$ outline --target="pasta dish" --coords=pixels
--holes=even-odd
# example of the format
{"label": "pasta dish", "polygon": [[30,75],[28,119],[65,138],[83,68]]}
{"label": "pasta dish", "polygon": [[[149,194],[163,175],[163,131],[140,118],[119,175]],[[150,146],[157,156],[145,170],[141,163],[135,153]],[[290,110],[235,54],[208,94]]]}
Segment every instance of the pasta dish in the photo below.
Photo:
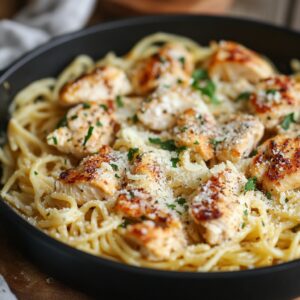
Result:
{"label": "pasta dish", "polygon": [[55,78],[45,78],[32,83],[17,94],[11,104],[6,143],[0,149],[2,176],[1,197],[26,220],[50,236],[73,247],[92,254],[132,265],[167,270],[192,271],[234,271],[273,265],[300,258],[300,121],[300,83],[297,75],[281,75],[268,59],[242,45],[232,41],[213,41],[206,48],[185,37],[162,33],[156,33],[141,40],[123,57],[111,52],[97,62],[87,55],[79,55]]}

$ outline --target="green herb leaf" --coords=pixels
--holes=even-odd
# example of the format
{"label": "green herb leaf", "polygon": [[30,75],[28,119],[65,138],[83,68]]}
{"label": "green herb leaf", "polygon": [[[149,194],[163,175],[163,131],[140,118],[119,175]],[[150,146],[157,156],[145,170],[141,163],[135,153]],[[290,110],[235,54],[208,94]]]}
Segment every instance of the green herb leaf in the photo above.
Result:
{"label": "green herb leaf", "polygon": [[119,169],[117,165],[112,163],[110,165],[114,171],[118,171]]}
{"label": "green herb leaf", "polygon": [[253,178],[249,178],[244,188],[246,192],[248,191],[255,190],[256,188],[257,178],[255,177],[251,177]]}
{"label": "green herb leaf", "polygon": [[104,125],[98,120],[96,123],[97,128],[98,127],[102,127]]}
{"label": "green herb leaf", "polygon": [[272,199],[272,195],[269,191],[265,193],[267,194],[266,195],[267,199],[271,200]]}
{"label": "green herb leaf", "polygon": [[284,130],[288,130],[291,124],[291,123],[295,123],[296,122],[294,118],[294,113],[292,113],[287,115],[286,115],[282,122],[281,121],[281,126]]}
{"label": "green herb leaf", "polygon": [[90,103],[84,103],[82,104],[83,108],[84,109],[89,109],[91,107]]}
{"label": "green herb leaf", "polygon": [[242,92],[244,93],[239,94],[237,98],[236,97],[236,101],[249,100],[250,96],[251,96],[251,92]]}
{"label": "green herb leaf", "polygon": [[199,145],[199,141],[195,141],[194,144],[195,145]]}
{"label": "green herb leaf", "polygon": [[72,117],[71,115],[71,120],[74,120],[78,118],[78,116],[77,115],[73,115]]}
{"label": "green herb leaf", "polygon": [[56,137],[54,135],[52,138],[54,145],[57,145],[58,143],[58,141]]}
{"label": "green herb leaf", "polygon": [[249,156],[252,157],[256,156],[258,153],[259,152],[255,149],[253,150],[252,150]]}
{"label": "green herb leaf", "polygon": [[272,95],[276,94],[277,90],[275,89],[268,89],[270,90],[266,90],[266,94],[269,95],[267,94],[272,94]]}
{"label": "green herb leaf", "polygon": [[83,145],[84,147],[90,138],[91,138],[94,128],[93,126],[90,126],[86,135],[84,139]]}
{"label": "green herb leaf", "polygon": [[139,150],[138,148],[130,148],[127,155],[129,161],[132,161],[135,155],[136,154],[140,151]]}
{"label": "green herb leaf", "polygon": [[117,174],[115,174],[115,177],[119,179],[122,178]]}
{"label": "green herb leaf", "polygon": [[207,71],[203,69],[198,69],[194,71],[192,75],[192,78],[194,82],[201,80],[205,80],[209,79],[209,77]]}
{"label": "green herb leaf", "polygon": [[118,227],[125,228],[129,225],[132,224],[132,221],[128,219],[125,219],[122,224],[118,225],[120,226]]}
{"label": "green herb leaf", "polygon": [[175,204],[166,204],[167,207],[173,210],[177,207],[176,206]]}
{"label": "green herb leaf", "polygon": [[170,151],[176,151],[177,148],[175,144],[174,140],[169,140],[163,141],[159,138],[149,138],[149,142],[153,144],[159,145],[162,149]]}
{"label": "green herb leaf", "polygon": [[34,171],[34,175],[36,175],[37,177],[38,173],[37,171],[36,171]]}
{"label": "green herb leaf", "polygon": [[108,106],[104,104],[102,104],[98,105],[106,111],[108,111]]}
{"label": "green herb leaf", "polygon": [[179,162],[179,158],[177,157],[173,158],[171,158],[172,166],[173,168],[177,168],[177,163]]}
{"label": "green herb leaf", "polygon": [[137,123],[138,121],[138,116],[136,114],[131,117],[133,118],[131,118],[133,123]]}
{"label": "green herb leaf", "polygon": [[180,63],[184,66],[185,64],[185,57],[181,56],[183,57],[181,57],[178,59]]}
{"label": "green herb leaf", "polygon": [[176,201],[180,206],[184,206],[186,203],[186,199],[182,197],[181,197],[177,199],[176,200]]}
{"label": "green herb leaf", "polygon": [[122,100],[122,98],[119,94],[116,98],[116,102],[118,107],[120,108],[124,106],[124,104]]}
{"label": "green herb leaf", "polygon": [[67,116],[66,115],[64,116],[63,117],[58,123],[56,127],[57,128],[63,127],[67,127],[68,125],[67,120]]}

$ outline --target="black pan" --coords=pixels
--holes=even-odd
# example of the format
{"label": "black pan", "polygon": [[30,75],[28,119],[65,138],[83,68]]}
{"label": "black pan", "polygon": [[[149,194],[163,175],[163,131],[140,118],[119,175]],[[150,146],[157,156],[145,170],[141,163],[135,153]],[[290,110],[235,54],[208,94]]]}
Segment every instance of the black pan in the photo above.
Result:
{"label": "black pan", "polygon": [[[100,258],[77,250],[61,243],[49,237],[29,224],[19,216],[6,204],[0,199],[0,212],[5,225],[32,260],[50,275],[55,277],[86,291],[100,299],[110,299],[109,295],[120,296],[132,299],[144,299],[145,295],[152,299],[161,299],[164,294],[169,298],[190,297],[194,299],[290,299],[296,296],[300,296],[300,260],[287,263],[276,266],[244,271],[212,273],[196,273],[161,271],[134,267]],[[146,35],[160,31],[184,35],[204,44],[213,39],[223,39],[236,40],[255,50],[264,54],[274,61],[279,70],[286,73],[290,72],[290,59],[300,57],[300,34],[289,30],[256,22],[226,17],[198,16],[151,16],[102,24],[74,33],[57,38],[24,56],[10,67],[0,78],[0,110],[1,130],[5,129],[8,119],[8,105],[14,95],[21,89],[34,80],[49,76],[56,76],[76,55],[84,53],[99,58],[109,51],[113,50],[122,55],[131,48],[138,40]],[[7,91],[3,85],[5,81],[9,81],[11,89]]]}

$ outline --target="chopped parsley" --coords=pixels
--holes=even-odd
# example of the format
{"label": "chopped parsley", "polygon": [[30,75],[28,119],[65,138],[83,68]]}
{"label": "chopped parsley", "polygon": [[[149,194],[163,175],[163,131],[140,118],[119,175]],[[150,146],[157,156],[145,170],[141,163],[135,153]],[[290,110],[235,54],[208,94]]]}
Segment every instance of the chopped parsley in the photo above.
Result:
{"label": "chopped parsley", "polygon": [[182,127],[178,130],[180,130],[180,132],[185,132],[188,128],[189,127],[186,126]]}
{"label": "chopped parsley", "polygon": [[246,192],[248,191],[255,190],[256,188],[257,178],[255,177],[251,177],[253,178],[249,178],[244,188]]}
{"label": "chopped parsley", "polygon": [[291,124],[291,123],[295,123],[296,122],[294,118],[294,113],[292,113],[287,115],[286,115],[282,122],[281,121],[281,126],[284,130],[288,130]]}
{"label": "chopped parsley", "polygon": [[177,168],[177,163],[179,162],[179,158],[177,157],[173,157],[175,158],[171,158],[172,167],[175,168]]}
{"label": "chopped parsley", "polygon": [[67,122],[67,116],[66,115],[61,118],[63,119],[60,119],[60,120],[57,124],[56,128],[65,127],[67,127],[68,123]]}
{"label": "chopped parsley", "polygon": [[84,109],[88,109],[92,106],[88,103],[84,103],[82,104],[83,108]]}
{"label": "chopped parsley", "polygon": [[167,207],[173,210],[177,207],[176,206],[175,204],[166,204]]}
{"label": "chopped parsley", "polygon": [[71,115],[71,120],[74,120],[78,118],[78,116],[77,115],[73,115],[72,117]]}
{"label": "chopped parsley", "polygon": [[161,149],[167,150],[170,151],[176,151],[177,148],[175,144],[174,140],[169,140],[163,141],[159,138],[149,138],[149,142],[156,145],[159,145]]}
{"label": "chopped parsley", "polygon": [[84,147],[90,138],[91,138],[94,128],[93,126],[90,126],[86,135],[84,139],[83,145]]}
{"label": "chopped parsley", "polygon": [[220,143],[224,141],[224,140],[210,139],[210,143],[214,148],[215,150],[216,148]]}
{"label": "chopped parsley", "polygon": [[125,228],[129,225],[132,224],[132,221],[128,219],[126,219],[123,221],[124,222],[120,224],[119,227],[124,228]]}
{"label": "chopped parsley", "polygon": [[243,211],[244,215],[244,216],[248,216],[248,210],[246,209]]}
{"label": "chopped parsley", "polygon": [[243,222],[241,226],[242,229],[245,229],[243,228],[247,225]]}
{"label": "chopped parsley", "polygon": [[269,95],[269,94],[274,95],[276,94],[277,90],[275,89],[268,89],[267,91],[266,89],[266,94]]}
{"label": "chopped parsley", "polygon": [[115,177],[119,179],[122,178],[117,174],[115,174]]}
{"label": "chopped parsley", "polygon": [[34,171],[34,175],[36,175],[37,177],[38,173],[37,171],[36,171]]}
{"label": "chopped parsley", "polygon": [[209,78],[207,71],[206,71],[202,69],[198,69],[193,73],[192,77],[193,81],[192,82],[192,87],[197,90],[201,92],[202,94],[207,96],[213,104],[219,104],[219,100],[217,99],[215,94],[216,90],[216,86],[214,82]]}
{"label": "chopped parsley", "polygon": [[58,141],[56,137],[54,135],[52,138],[54,145],[57,145],[58,143]]}
{"label": "chopped parsley", "polygon": [[131,118],[133,123],[137,123],[138,121],[138,116],[136,114],[131,117],[133,118]]}
{"label": "chopped parsley", "polygon": [[123,104],[122,98],[119,94],[116,98],[116,101],[117,105],[119,108],[124,107],[124,102]]}
{"label": "chopped parsley", "polygon": [[182,65],[183,67],[185,64],[185,57],[181,56],[183,57],[181,57],[178,59],[179,61]]}
{"label": "chopped parsley", "polygon": [[108,106],[104,104],[102,104],[98,105],[106,111],[108,111]]}
{"label": "chopped parsley", "polygon": [[266,195],[267,199],[271,200],[272,199],[272,195],[269,191],[265,193],[267,194]]}
{"label": "chopped parsley", "polygon": [[199,145],[199,141],[196,140],[194,143],[194,145]]}
{"label": "chopped parsley", "polygon": [[110,165],[114,171],[118,171],[119,169],[117,165],[112,163]]}
{"label": "chopped parsley", "polygon": [[176,201],[180,206],[184,206],[186,203],[186,199],[182,197],[181,197],[177,199],[176,200]]}
{"label": "chopped parsley", "polygon": [[134,157],[139,151],[139,149],[137,148],[130,148],[127,155],[129,161],[132,161]]}
{"label": "chopped parsley", "polygon": [[249,100],[251,93],[252,92],[243,92],[237,96],[236,101]]}
{"label": "chopped parsley", "polygon": [[102,127],[104,125],[98,120],[96,123],[97,128],[98,127]]}
{"label": "chopped parsley", "polygon": [[251,152],[249,156],[252,157],[256,156],[258,153],[259,152],[255,149],[252,151]]}

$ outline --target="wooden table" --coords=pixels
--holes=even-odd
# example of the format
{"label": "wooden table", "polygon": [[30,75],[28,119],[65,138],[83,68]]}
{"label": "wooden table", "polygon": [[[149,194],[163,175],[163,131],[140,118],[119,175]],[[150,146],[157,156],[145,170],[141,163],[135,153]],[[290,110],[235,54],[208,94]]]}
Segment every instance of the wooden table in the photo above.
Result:
{"label": "wooden table", "polygon": [[12,291],[17,297],[18,299],[27,300],[41,300],[39,299],[48,300],[88,300],[90,298],[77,291],[74,290],[64,285],[45,274],[25,258],[22,254],[12,243],[7,234],[7,231],[4,224],[0,222],[0,274],[2,274],[6,280]]}

